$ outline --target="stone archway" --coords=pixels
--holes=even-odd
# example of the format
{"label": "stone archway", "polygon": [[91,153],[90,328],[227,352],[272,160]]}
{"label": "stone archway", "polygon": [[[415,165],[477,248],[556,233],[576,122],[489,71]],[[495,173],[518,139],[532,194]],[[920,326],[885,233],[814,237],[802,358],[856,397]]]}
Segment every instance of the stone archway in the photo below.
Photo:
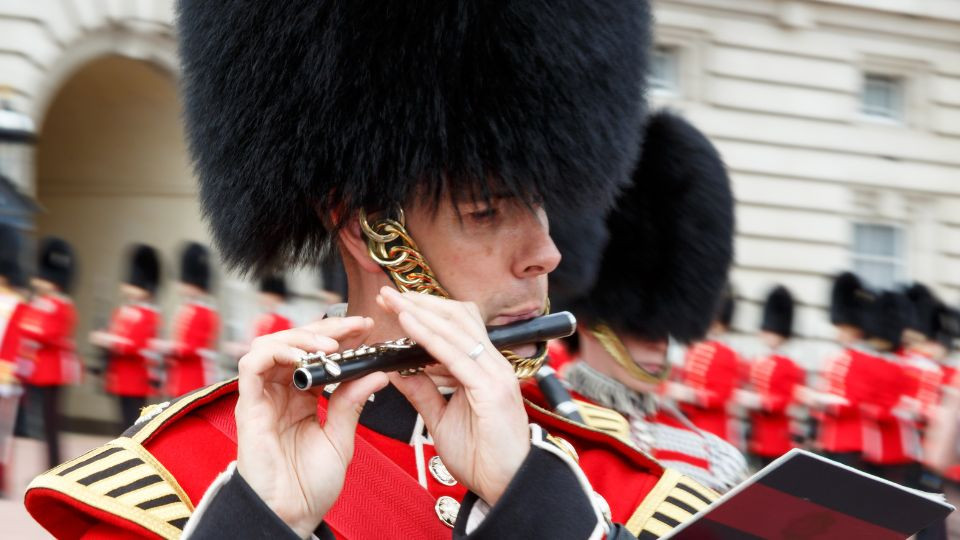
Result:
{"label": "stone archway", "polygon": [[[97,362],[98,353],[85,342],[89,331],[105,323],[117,301],[116,288],[122,272],[124,248],[135,241],[155,245],[164,257],[165,282],[174,277],[176,245],[185,239],[203,240],[207,234],[201,223],[195,195],[195,187],[184,142],[176,83],[171,71],[158,63],[112,54],[89,58],[84,65],[63,72],[69,75],[51,94],[40,124],[39,141],[36,151],[36,195],[44,210],[37,220],[38,236],[59,235],[73,244],[80,266],[73,293],[78,313],[77,345],[87,363]],[[109,421],[116,418],[115,405],[101,393],[99,381],[92,379],[71,390],[63,407],[66,416]],[[161,303],[167,313],[174,308],[175,294],[167,287],[161,291]]]}

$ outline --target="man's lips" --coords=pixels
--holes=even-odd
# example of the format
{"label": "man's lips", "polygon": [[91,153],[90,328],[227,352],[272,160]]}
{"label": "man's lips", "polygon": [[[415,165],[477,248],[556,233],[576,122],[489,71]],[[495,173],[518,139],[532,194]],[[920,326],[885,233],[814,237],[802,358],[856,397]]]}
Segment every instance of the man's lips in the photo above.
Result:
{"label": "man's lips", "polygon": [[516,310],[512,312],[500,313],[493,319],[489,321],[488,326],[499,326],[530,319],[540,316],[543,312],[543,308],[539,306],[532,308],[525,308],[522,310]]}

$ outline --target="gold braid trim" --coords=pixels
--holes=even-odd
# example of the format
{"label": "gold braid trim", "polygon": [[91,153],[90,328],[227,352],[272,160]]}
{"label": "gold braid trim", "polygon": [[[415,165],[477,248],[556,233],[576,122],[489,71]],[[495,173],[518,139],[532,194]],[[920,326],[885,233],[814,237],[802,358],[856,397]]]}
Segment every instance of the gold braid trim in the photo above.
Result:
{"label": "gold braid trim", "polygon": [[[364,209],[359,211],[359,222],[362,230],[367,239],[367,249],[370,257],[386,270],[397,289],[401,292],[415,292],[450,298],[449,294],[440,284],[416,243],[405,228],[405,218],[402,208],[396,207],[393,212],[397,219],[386,216],[382,217],[371,223]],[[518,379],[533,377],[546,360],[548,351],[545,343],[539,343],[535,355],[528,358],[522,357],[509,350],[500,351],[513,367]],[[544,313],[549,313],[549,302]]]}
{"label": "gold braid trim", "polygon": [[449,294],[439,283],[415,242],[405,228],[405,218],[401,208],[396,208],[397,220],[386,217],[379,219],[371,225],[364,210],[360,211],[359,218],[361,227],[367,238],[368,255],[387,271],[398,290],[402,292],[414,291],[449,298]]}
{"label": "gold braid trim", "polygon": [[610,356],[633,377],[641,381],[653,384],[658,384],[666,380],[669,375],[671,366],[668,361],[659,373],[654,374],[638,366],[617,334],[606,324],[599,323],[591,326],[590,331]]}
{"label": "gold braid trim", "polygon": [[80,503],[108,513],[140,526],[166,539],[177,539],[195,507],[170,472],[136,441],[125,437],[120,437],[73,460],[67,462],[35,478],[28,487],[28,491],[38,489],[59,492]]}
{"label": "gold braid trim", "polygon": [[677,526],[693,517],[697,513],[708,507],[710,503],[718,499],[720,495],[672,469],[666,469],[660,479],[627,521],[624,527],[638,538],[642,535],[658,538],[666,535]]}

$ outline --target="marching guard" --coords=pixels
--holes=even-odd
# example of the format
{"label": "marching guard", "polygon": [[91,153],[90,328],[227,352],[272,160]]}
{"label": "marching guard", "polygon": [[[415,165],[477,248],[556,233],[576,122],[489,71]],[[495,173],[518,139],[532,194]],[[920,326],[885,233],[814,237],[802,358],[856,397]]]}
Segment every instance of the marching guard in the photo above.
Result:
{"label": "marching guard", "polygon": [[724,291],[714,320],[709,329],[707,339],[693,344],[688,350],[676,384],[668,384],[668,394],[679,402],[682,412],[699,428],[715,435],[738,447],[742,443],[737,419],[728,411],[734,393],[741,379],[742,359],[724,340],[731,327],[736,302],[733,288],[728,286]]}
{"label": "marching guard", "polygon": [[166,371],[165,394],[170,397],[177,397],[202,387],[212,380],[212,373],[216,367],[214,362],[219,325],[219,316],[209,299],[211,280],[210,256],[207,248],[197,243],[188,243],[181,253],[180,278],[180,291],[183,301],[174,318],[170,341],[156,340],[151,345],[166,356]]}
{"label": "marching guard", "polygon": [[263,311],[254,323],[253,334],[254,338],[290,329],[294,326],[289,318],[279,312],[288,299],[288,292],[285,278],[281,275],[272,275],[261,280],[259,298],[259,302]]}
{"label": "marching guard", "polygon": [[804,383],[805,374],[781,348],[793,334],[794,301],[790,292],[784,286],[775,286],[768,295],[763,310],[760,338],[769,350],[768,354],[754,360],[750,367],[749,390],[737,392],[737,398],[741,405],[750,410],[751,428],[748,450],[765,465],[789,451],[793,446],[788,408],[794,401],[794,390]]}
{"label": "marching guard", "polygon": [[863,284],[858,276],[848,271],[837,276],[832,285],[830,303],[830,319],[836,330],[836,341],[843,347],[842,351],[827,360],[820,381],[821,385],[817,391],[808,393],[807,403],[819,415],[819,428],[817,436],[817,447],[828,458],[852,467],[861,468],[861,456],[863,448],[860,408],[861,401],[868,390],[864,385],[868,377],[865,371],[869,365],[869,360],[865,357],[870,354],[865,345],[864,321],[874,296]]}
{"label": "marching guard", "polygon": [[[579,323],[579,355],[562,372],[586,425],[623,437],[658,459],[661,463],[717,491],[726,491],[747,477],[744,456],[727,442],[712,433],[699,429],[675,406],[658,395],[670,371],[666,353],[670,338],[684,343],[702,338],[714,317],[703,305],[717,305],[724,288],[733,253],[733,199],[726,171],[718,153],[706,137],[681,117],[665,111],[652,115],[646,127],[641,161],[633,176],[633,185],[622,195],[615,210],[606,220],[610,231],[595,284],[579,298],[568,302]],[[570,242],[595,242],[591,236],[582,234],[583,227],[560,224],[554,235],[566,258]],[[551,276],[551,289],[560,278],[579,279],[584,273],[560,271]],[[674,509],[674,516],[683,513],[684,503]]]}
{"label": "marching guard", "polygon": [[78,382],[80,375],[80,364],[75,352],[74,332],[76,323],[76,312],[72,301],[68,296],[75,266],[74,251],[64,239],[49,237],[43,240],[40,248],[37,275],[30,280],[35,295],[20,321],[21,346],[18,371],[27,384],[27,399],[30,406],[42,409],[42,414],[49,466],[53,466],[60,462],[59,436],[61,387]]}
{"label": "marching guard", "polygon": [[119,288],[125,303],[115,310],[108,329],[92,332],[90,336],[91,343],[106,350],[108,356],[104,384],[107,393],[117,396],[124,427],[132,425],[138,417],[152,391],[151,387],[149,345],[156,338],[160,324],[160,313],[153,302],[160,280],[160,261],[155,249],[146,245],[136,245],[130,249],[127,276]]}
{"label": "marching guard", "polygon": [[[199,172],[203,207],[226,263],[261,275],[286,264],[315,261],[332,245],[343,255],[350,293],[346,314],[257,339],[239,364],[239,379],[210,386],[147,411],[123,437],[36,478],[26,494],[26,507],[50,532],[61,537],[186,536],[193,538],[369,538],[374,537],[457,538],[655,538],[676,524],[669,499],[681,491],[694,509],[707,505],[709,492],[619,438],[570,422],[523,398],[517,376],[531,376],[545,359],[545,345],[497,351],[483,328],[535,318],[546,310],[547,276],[560,256],[548,233],[546,214],[603,213],[629,179],[640,144],[650,16],[647,2],[612,0],[593,2],[436,2],[298,1],[231,4],[185,0],[178,6],[188,129]],[[337,386],[331,393],[297,392],[290,381],[303,353],[345,349],[409,336],[438,362],[408,376],[378,372]]]}
{"label": "marching guard", "polygon": [[882,291],[867,314],[865,329],[872,354],[866,357],[868,362],[863,383],[866,390],[860,406],[863,429],[863,459],[869,472],[903,485],[910,485],[916,476],[921,450],[919,434],[912,427],[912,417],[901,409],[908,385],[904,384],[906,375],[898,352],[901,348],[903,336],[911,316],[910,300],[902,292]]}
{"label": "marching guard", "polygon": [[285,278],[281,275],[271,275],[261,280],[259,288],[258,301],[261,311],[253,323],[249,337],[246,341],[233,341],[225,344],[224,348],[233,357],[238,358],[249,352],[251,340],[263,336],[290,329],[294,326],[290,319],[279,312],[285,303],[288,295]]}
{"label": "marching guard", "polygon": [[19,239],[17,231],[11,226],[0,224],[0,497],[6,492],[5,472],[10,462],[14,428],[19,402],[23,393],[22,385],[16,373],[20,344],[20,335],[19,324],[26,310],[26,305],[14,285],[20,274]]}

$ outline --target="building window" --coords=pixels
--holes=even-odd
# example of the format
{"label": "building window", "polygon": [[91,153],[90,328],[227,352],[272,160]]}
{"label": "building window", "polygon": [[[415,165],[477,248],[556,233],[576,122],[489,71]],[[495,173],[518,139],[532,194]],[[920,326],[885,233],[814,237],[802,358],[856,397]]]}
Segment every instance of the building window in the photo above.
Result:
{"label": "building window", "polygon": [[888,288],[906,280],[906,262],[905,258],[906,250],[904,232],[900,227],[877,224],[862,224],[854,224],[852,254],[853,271],[863,278],[872,286],[882,288]]}
{"label": "building window", "polygon": [[654,91],[664,93],[675,94],[679,94],[679,82],[680,56],[679,51],[676,47],[672,47],[657,45],[653,51],[649,84]]}
{"label": "building window", "polygon": [[904,84],[901,78],[887,75],[873,74],[867,73],[864,78],[864,84],[861,99],[861,111],[864,115],[874,118],[879,118],[898,121],[902,120],[903,115],[904,91]]}

